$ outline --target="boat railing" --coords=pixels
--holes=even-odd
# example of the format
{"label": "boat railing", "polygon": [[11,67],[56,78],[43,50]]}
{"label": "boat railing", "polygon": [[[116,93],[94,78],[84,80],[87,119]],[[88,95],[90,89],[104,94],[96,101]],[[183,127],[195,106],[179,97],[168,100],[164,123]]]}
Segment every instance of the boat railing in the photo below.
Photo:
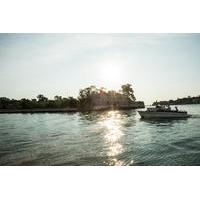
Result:
{"label": "boat railing", "polygon": [[187,113],[187,111],[183,110],[177,110],[165,108],[160,107],[162,108],[149,107],[151,108],[147,108],[147,111],[150,112],[167,112],[182,113]]}

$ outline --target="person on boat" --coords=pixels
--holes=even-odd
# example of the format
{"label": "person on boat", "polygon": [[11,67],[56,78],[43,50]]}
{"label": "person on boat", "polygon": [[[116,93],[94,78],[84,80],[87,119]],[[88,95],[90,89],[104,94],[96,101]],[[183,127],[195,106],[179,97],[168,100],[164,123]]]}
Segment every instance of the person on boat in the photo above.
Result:
{"label": "person on boat", "polygon": [[171,111],[171,108],[169,104],[167,107],[167,111]]}
{"label": "person on boat", "polygon": [[176,105],[175,107],[175,111],[178,112],[178,109]]}
{"label": "person on boat", "polygon": [[156,105],[156,108],[160,108],[161,106],[160,105]]}
{"label": "person on boat", "polygon": [[156,105],[156,110],[159,111],[163,111],[163,110],[161,105]]}

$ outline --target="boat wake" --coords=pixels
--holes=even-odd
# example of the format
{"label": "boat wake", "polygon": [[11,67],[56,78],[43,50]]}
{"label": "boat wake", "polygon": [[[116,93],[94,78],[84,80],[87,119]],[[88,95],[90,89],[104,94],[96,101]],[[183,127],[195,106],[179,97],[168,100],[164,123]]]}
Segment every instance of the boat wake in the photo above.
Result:
{"label": "boat wake", "polygon": [[200,118],[200,115],[199,114],[195,114],[190,117],[191,118]]}

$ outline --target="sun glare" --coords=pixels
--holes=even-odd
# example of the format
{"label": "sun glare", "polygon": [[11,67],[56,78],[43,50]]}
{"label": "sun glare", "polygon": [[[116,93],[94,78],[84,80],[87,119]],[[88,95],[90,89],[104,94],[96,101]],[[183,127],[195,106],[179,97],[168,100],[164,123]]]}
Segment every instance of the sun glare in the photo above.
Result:
{"label": "sun glare", "polygon": [[106,83],[115,83],[113,84],[119,83],[120,79],[120,69],[119,67],[112,64],[107,64],[109,65],[105,65],[102,69],[101,67],[101,73],[100,73],[102,81]]}

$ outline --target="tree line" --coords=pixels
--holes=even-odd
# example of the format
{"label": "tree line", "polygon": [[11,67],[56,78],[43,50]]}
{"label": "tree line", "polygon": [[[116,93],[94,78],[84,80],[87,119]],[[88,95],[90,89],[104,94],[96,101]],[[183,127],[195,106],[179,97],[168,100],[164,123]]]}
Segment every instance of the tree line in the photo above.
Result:
{"label": "tree line", "polygon": [[7,97],[0,97],[0,109],[34,109],[41,108],[39,109],[50,108],[67,108],[65,107],[72,108],[77,107],[78,103],[77,99],[76,99],[72,97],[64,98],[61,96],[56,96],[55,95],[54,100],[51,100],[44,96],[45,95],[39,94],[36,99],[29,99],[23,98],[19,100],[6,98]]}
{"label": "tree line", "polygon": [[108,90],[108,91],[104,88],[97,89],[96,86],[91,86],[80,90],[78,98],[70,97],[55,96],[53,100],[48,98],[41,94],[38,95],[37,98],[31,99],[23,98],[19,100],[7,98],[8,97],[0,97],[0,109],[34,109],[55,108],[77,108],[82,109],[91,107],[92,103],[92,95],[102,93],[102,92],[107,94],[108,95],[116,95],[119,93],[123,95],[131,102],[134,102],[136,99],[134,95],[134,92],[131,84],[126,84],[121,86],[121,90],[117,92],[113,90]]}
{"label": "tree line", "polygon": [[177,100],[161,101],[157,101],[153,103],[154,107],[156,105],[178,105],[193,104],[200,104],[200,94],[199,96],[193,97],[189,96],[184,98],[177,98]]}

